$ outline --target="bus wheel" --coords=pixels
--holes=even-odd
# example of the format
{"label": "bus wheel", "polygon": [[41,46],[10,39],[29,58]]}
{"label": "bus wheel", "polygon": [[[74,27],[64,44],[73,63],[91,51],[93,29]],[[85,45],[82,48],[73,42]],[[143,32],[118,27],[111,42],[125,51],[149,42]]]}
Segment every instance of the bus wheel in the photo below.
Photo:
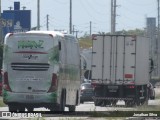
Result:
{"label": "bus wheel", "polygon": [[18,109],[18,112],[24,112],[25,111],[25,107],[21,106],[20,106],[16,109]]}
{"label": "bus wheel", "polygon": [[27,111],[31,112],[35,110],[34,109],[33,107],[27,107]]}
{"label": "bus wheel", "polygon": [[76,105],[70,105],[69,108],[70,113],[71,112],[75,112],[76,107],[74,106]]}
{"label": "bus wheel", "polygon": [[65,109],[66,97],[65,92],[66,91],[62,90],[61,98],[60,107],[60,111],[65,111]]}
{"label": "bus wheel", "polygon": [[16,106],[12,105],[7,106],[9,107],[9,111],[12,112],[17,112],[17,110],[18,110]]}
{"label": "bus wheel", "polygon": [[80,103],[83,104],[85,102],[82,100],[80,100]]}
{"label": "bus wheel", "polygon": [[77,89],[76,98],[76,105],[80,104],[79,103],[79,91]]}

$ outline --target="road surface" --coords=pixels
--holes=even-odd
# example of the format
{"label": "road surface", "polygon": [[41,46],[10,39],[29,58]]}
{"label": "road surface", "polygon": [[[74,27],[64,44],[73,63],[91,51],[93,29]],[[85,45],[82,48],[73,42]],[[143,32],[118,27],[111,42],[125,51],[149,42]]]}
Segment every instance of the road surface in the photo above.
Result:
{"label": "road surface", "polygon": [[[120,107],[113,107],[107,106],[103,107],[95,106],[93,102],[84,102],[84,104],[80,104],[80,105],[76,107],[76,111],[94,111],[92,112],[97,111],[137,111],[138,109],[138,107],[125,107],[124,105],[124,101],[118,101],[117,105]],[[144,111],[146,111],[148,108],[156,106],[160,106],[160,99],[156,99],[154,100],[149,100],[148,105],[149,106],[145,107]],[[49,111],[48,109],[42,108],[35,108],[34,111]],[[8,107],[0,107],[0,111],[8,111]],[[158,88],[154,89],[156,90],[156,95],[160,95],[160,89],[156,89]],[[68,109],[66,106],[65,111],[68,111]],[[58,117],[56,120],[59,120]],[[87,120],[89,120],[88,117]],[[19,120],[21,119],[20,117]],[[58,116],[60,115],[56,115]],[[9,119],[8,117],[7,119]],[[17,117],[16,119],[18,119]],[[54,120],[56,119],[52,119]],[[62,118],[61,120],[63,120]],[[69,120],[68,118],[67,120]]]}

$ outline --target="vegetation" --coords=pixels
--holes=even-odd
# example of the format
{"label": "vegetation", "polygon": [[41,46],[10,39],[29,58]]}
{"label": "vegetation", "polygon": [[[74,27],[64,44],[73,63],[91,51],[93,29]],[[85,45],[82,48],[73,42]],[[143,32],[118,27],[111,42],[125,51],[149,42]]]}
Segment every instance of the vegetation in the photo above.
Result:
{"label": "vegetation", "polygon": [[134,29],[136,30],[131,30],[125,31],[127,30],[117,31],[116,34],[121,35],[135,35],[144,36],[145,35],[145,31],[140,29]]}
{"label": "vegetation", "polygon": [[[85,34],[84,36],[79,39],[79,43],[81,48],[84,49],[92,47],[92,43],[91,36]],[[116,35],[135,35],[144,36],[145,34],[145,30],[139,29],[134,29],[136,30],[131,30],[125,31],[127,30],[118,31],[117,30]],[[110,33],[99,32],[98,34],[102,34],[101,35],[105,34],[110,35]]]}
{"label": "vegetation", "polygon": [[0,107],[5,107],[7,105],[5,104],[4,104],[2,99],[0,99]]}
{"label": "vegetation", "polygon": [[0,44],[0,70],[2,68],[2,64],[3,52],[3,46],[4,45]]}
{"label": "vegetation", "polygon": [[92,41],[90,37],[88,35],[87,37],[83,37],[79,39],[80,48],[84,49],[92,47]]}

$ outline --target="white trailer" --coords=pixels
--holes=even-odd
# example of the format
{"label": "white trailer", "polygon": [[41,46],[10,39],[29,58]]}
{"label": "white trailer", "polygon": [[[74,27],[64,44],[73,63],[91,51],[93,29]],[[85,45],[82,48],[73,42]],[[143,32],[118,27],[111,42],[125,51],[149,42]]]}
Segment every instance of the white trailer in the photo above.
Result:
{"label": "white trailer", "polygon": [[74,36],[70,35],[63,34],[53,31],[31,31],[26,33],[8,33],[5,38],[4,45],[3,68],[2,67],[3,81],[3,95],[2,93],[4,103],[9,106],[9,111],[24,111],[26,107],[29,111],[33,111],[34,108],[39,107],[44,107],[49,109],[52,111],[64,111],[65,107],[69,107],[69,111],[75,111],[75,107],[79,104],[80,77],[80,54],[78,42]]}
{"label": "white trailer", "polygon": [[96,106],[110,104],[114,105],[116,104],[118,100],[124,100],[127,106],[138,104],[136,105],[138,105],[142,104],[147,101],[148,101],[148,90],[147,86],[149,82],[149,42],[147,38],[143,37],[127,35],[93,35],[92,68],[92,84],[95,88],[95,94],[94,101]]}

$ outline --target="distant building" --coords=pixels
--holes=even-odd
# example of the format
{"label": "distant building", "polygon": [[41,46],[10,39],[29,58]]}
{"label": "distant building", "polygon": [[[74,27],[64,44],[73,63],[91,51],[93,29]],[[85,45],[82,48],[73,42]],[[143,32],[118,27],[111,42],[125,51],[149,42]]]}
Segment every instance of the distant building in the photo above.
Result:
{"label": "distant building", "polygon": [[11,10],[4,10],[2,14],[2,18],[3,18],[1,21],[1,22],[3,29],[3,38],[7,33],[12,32],[22,32],[29,31],[31,28],[31,10],[20,10],[20,2],[14,2],[14,8],[13,10],[9,9]]}

